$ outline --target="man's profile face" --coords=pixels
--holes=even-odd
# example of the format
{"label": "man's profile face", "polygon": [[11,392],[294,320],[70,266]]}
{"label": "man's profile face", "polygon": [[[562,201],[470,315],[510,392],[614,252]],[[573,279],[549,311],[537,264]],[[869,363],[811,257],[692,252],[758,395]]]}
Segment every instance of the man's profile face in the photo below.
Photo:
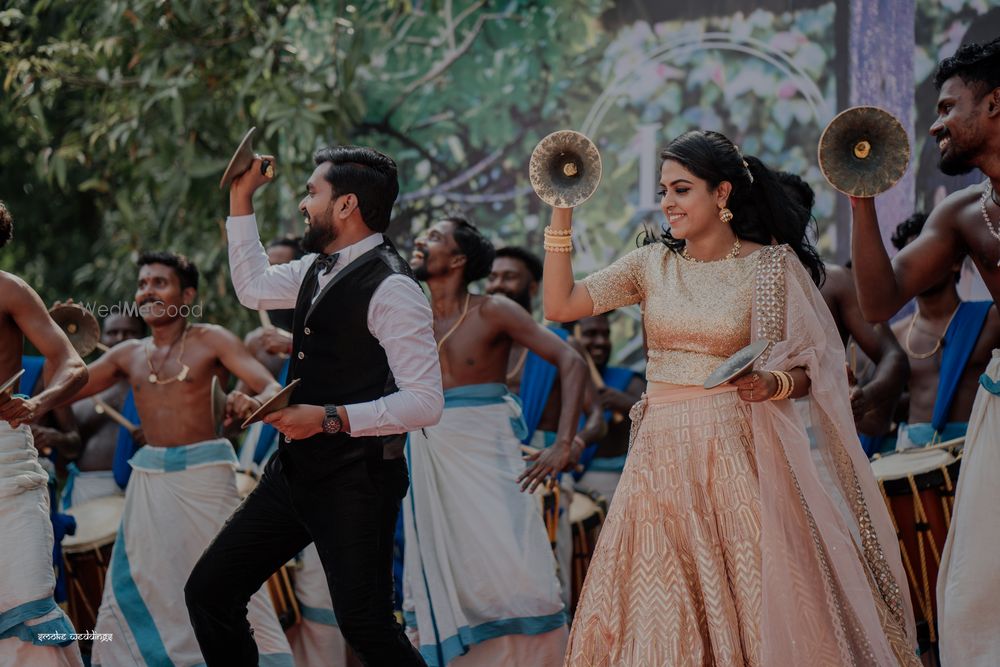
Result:
{"label": "man's profile face", "polygon": [[986,144],[983,126],[983,106],[989,103],[989,94],[977,100],[976,89],[967,85],[957,74],[945,81],[940,90],[937,105],[938,116],[929,131],[936,141],[939,149],[939,168],[945,175],[958,175],[967,173],[977,166],[979,153]]}
{"label": "man's profile face", "polygon": [[135,302],[139,309],[139,314],[146,323],[151,326],[172,321],[181,316],[181,306],[191,304],[197,292],[194,288],[181,289],[179,276],[173,268],[163,264],[153,263],[142,266],[139,271],[135,296]]}
{"label": "man's profile face", "polygon": [[454,224],[444,219],[433,224],[417,237],[414,243],[414,249],[411,255],[410,264],[416,278],[421,281],[438,276],[447,274],[456,265],[455,260],[456,256],[461,256],[460,250],[454,238]]}
{"label": "man's profile face", "polygon": [[580,319],[579,330],[582,344],[594,362],[599,367],[603,367],[609,362],[611,350],[610,328],[608,318],[602,315]]}
{"label": "man's profile face", "polygon": [[538,285],[530,271],[522,260],[512,257],[496,257],[493,262],[485,287],[486,293],[491,295],[501,294],[511,299],[530,312],[532,308],[532,299],[537,291]]}
{"label": "man's profile face", "polygon": [[143,331],[141,323],[134,318],[124,314],[115,313],[110,315],[104,319],[102,331],[101,342],[109,348],[127,340],[138,339],[142,337]]}
{"label": "man's profile face", "polygon": [[273,245],[267,248],[267,256],[270,265],[277,265],[289,263],[295,259],[295,253],[294,249],[286,245]]}
{"label": "man's profile face", "polygon": [[324,177],[331,165],[327,161],[316,167],[306,184],[306,194],[300,202],[299,209],[305,218],[306,229],[301,244],[304,251],[311,253],[321,253],[339,237],[334,214],[335,207],[339,199],[330,182]]}

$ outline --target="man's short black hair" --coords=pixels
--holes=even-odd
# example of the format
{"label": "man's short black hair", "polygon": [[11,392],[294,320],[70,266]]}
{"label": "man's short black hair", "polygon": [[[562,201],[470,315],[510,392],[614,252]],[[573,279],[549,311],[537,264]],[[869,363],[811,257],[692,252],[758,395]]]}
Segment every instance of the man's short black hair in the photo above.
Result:
{"label": "man's short black hair", "polygon": [[934,78],[935,87],[939,90],[946,80],[958,75],[966,85],[972,88],[978,101],[986,94],[1000,86],[1000,37],[988,42],[964,44],[956,51],[955,55],[944,59],[938,65]]}
{"label": "man's short black hair", "polygon": [[178,277],[181,289],[193,288],[197,290],[199,279],[199,272],[195,264],[183,255],[168,251],[151,251],[140,254],[136,266],[141,267],[151,264],[161,264],[172,268]]}
{"label": "man's short black hair", "polygon": [[313,155],[316,166],[331,163],[324,177],[332,185],[335,195],[355,194],[362,217],[366,225],[375,232],[384,232],[388,228],[393,205],[399,193],[397,166],[391,158],[371,148],[352,146],[333,146],[320,149]]}
{"label": "man's short black hair", "polygon": [[540,283],[543,275],[543,262],[538,256],[524,248],[519,246],[506,246],[496,251],[496,258],[507,257],[521,261],[528,269],[535,281]]}
{"label": "man's short black hair", "polygon": [[453,237],[461,252],[466,258],[463,274],[463,281],[467,284],[486,277],[491,270],[496,251],[492,243],[473,225],[465,219],[460,217],[449,217],[444,220],[453,224]]}
{"label": "man's short black hair", "polygon": [[305,253],[301,246],[301,237],[297,237],[289,235],[280,237],[272,239],[267,245],[268,250],[273,247],[287,247],[293,250],[293,259],[298,259],[304,256]]}
{"label": "man's short black hair", "polygon": [[927,220],[927,214],[922,212],[916,212],[897,226],[891,237],[891,241],[897,250],[902,250],[910,240],[918,236],[921,232]]}
{"label": "man's short black hair", "polygon": [[13,219],[4,202],[0,199],[0,248],[4,247],[13,237]]}

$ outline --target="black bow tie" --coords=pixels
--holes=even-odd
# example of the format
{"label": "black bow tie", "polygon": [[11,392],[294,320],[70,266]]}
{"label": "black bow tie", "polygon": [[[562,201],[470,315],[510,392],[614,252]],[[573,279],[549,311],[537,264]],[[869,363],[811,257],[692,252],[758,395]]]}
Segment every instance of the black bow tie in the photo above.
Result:
{"label": "black bow tie", "polygon": [[317,254],[314,264],[317,272],[322,271],[324,275],[328,275],[337,263],[340,253],[326,254]]}

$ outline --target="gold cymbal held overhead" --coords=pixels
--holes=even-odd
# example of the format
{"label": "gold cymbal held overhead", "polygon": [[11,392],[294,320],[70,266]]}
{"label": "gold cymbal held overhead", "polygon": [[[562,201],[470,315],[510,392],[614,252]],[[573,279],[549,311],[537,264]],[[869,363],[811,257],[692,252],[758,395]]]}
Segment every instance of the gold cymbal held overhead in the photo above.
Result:
{"label": "gold cymbal held overhead", "polygon": [[96,318],[89,310],[75,303],[63,303],[55,306],[48,311],[53,320],[63,331],[78,354],[82,357],[87,356],[100,346],[100,327]]}
{"label": "gold cymbal held overhead", "polygon": [[819,166],[824,176],[831,186],[842,193],[857,197],[873,197],[889,189],[899,181],[905,173],[909,162],[910,150],[908,138],[904,128],[896,118],[886,111],[877,107],[857,106],[846,110],[837,115],[825,128],[819,141],[818,152]]}
{"label": "gold cymbal held overhead", "polygon": [[600,183],[602,172],[601,157],[595,144],[583,134],[569,130],[561,130],[548,135],[537,144],[532,153],[529,164],[529,178],[534,191],[545,203],[557,208],[574,208],[589,199]]}
{"label": "gold cymbal held overhead", "polygon": [[[249,170],[256,156],[253,147],[253,136],[257,127],[251,127],[244,136],[232,157],[220,181],[219,188],[223,189],[230,184],[233,180]],[[271,178],[276,174],[274,168],[269,160],[263,160],[261,167],[261,174]]]}

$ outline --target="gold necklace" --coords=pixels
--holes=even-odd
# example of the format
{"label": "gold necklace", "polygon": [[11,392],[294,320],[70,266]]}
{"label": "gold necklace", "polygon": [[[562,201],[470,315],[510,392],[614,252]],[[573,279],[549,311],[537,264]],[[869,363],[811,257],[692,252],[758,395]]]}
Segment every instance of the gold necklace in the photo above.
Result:
{"label": "gold necklace", "polygon": [[153,346],[151,336],[148,345],[144,346],[147,363],[150,373],[147,379],[150,383],[160,385],[170,384],[178,381],[182,382],[185,381],[190,370],[189,366],[183,363],[182,360],[186,343],[186,337],[189,330],[187,323],[185,323],[185,327],[180,340],[181,344],[179,353],[177,357],[177,362],[181,366],[181,370],[175,377],[162,380],[159,377],[159,372],[165,365],[169,357],[171,351],[177,340],[173,341],[169,347],[164,361],[159,369],[154,368],[149,348]]}
{"label": "gold necklace", "polygon": [[741,249],[741,244],[739,238],[736,238],[735,242],[730,252],[725,256],[719,260],[704,260],[695,258],[690,255],[686,244],[682,249],[681,254],[683,258],[689,261],[699,263],[706,263],[734,259],[738,257]]}
{"label": "gold necklace", "polygon": [[929,358],[938,352],[942,345],[943,339],[947,333],[956,314],[962,302],[959,302],[949,319],[943,332],[932,349],[928,352],[924,353],[917,353],[913,352],[910,344],[912,332],[916,321],[920,314],[919,308],[915,311],[908,327],[904,343],[905,348],[908,356],[914,359],[921,360]]}
{"label": "gold necklace", "polygon": [[437,344],[438,351],[440,352],[445,341],[455,332],[465,319],[468,312],[471,294],[467,292],[467,294],[462,314],[456,322],[440,340]]}

